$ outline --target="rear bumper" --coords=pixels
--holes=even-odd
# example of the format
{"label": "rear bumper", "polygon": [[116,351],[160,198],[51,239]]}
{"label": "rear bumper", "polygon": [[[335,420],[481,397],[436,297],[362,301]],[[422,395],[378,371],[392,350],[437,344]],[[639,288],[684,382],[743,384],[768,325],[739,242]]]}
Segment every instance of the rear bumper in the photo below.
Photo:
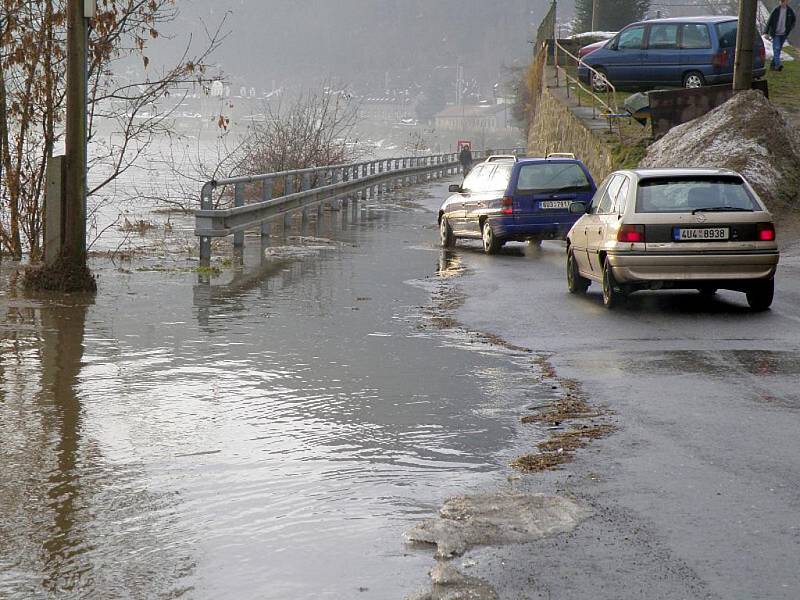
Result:
{"label": "rear bumper", "polygon": [[766,251],[708,254],[672,253],[609,253],[608,257],[615,277],[621,283],[650,283],[657,282],[678,284],[682,283],[712,281],[738,281],[768,279],[774,277],[780,255],[777,251]]}
{"label": "rear bumper", "polygon": [[513,217],[491,218],[491,224],[495,235],[501,240],[516,240],[520,241],[533,238],[544,239],[566,239],[567,234],[577,219],[542,221],[540,217],[513,216]]}
{"label": "rear bumper", "polygon": [[[728,72],[724,73],[711,73],[704,75],[707,85],[713,85],[728,84],[733,82],[733,72]],[[764,77],[766,73],[766,67],[753,69],[753,78],[759,78]]]}

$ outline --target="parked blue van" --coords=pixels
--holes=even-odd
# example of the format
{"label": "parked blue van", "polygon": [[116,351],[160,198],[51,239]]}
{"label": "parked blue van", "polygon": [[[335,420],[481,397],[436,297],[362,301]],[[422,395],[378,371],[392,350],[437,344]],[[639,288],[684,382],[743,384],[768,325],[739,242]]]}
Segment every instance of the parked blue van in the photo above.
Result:
{"label": "parked blue van", "polygon": [[[681,86],[691,88],[732,82],[738,22],[734,17],[705,17],[657,19],[634,23],[622,30],[603,47],[586,56],[585,63],[607,78],[616,87]],[[757,34],[754,49],[754,78],[765,76],[765,49],[761,37]],[[578,70],[580,79],[598,90],[605,90],[603,79],[581,64]]]}
{"label": "parked blue van", "polygon": [[508,241],[528,241],[537,245],[546,239],[565,239],[567,233],[580,215],[570,214],[569,205],[575,201],[589,203],[596,190],[596,185],[585,165],[571,155],[554,155],[543,158],[528,158],[479,163],[470,172],[461,185],[453,184],[449,190],[452,194],[442,205],[438,213],[441,245],[446,248],[453,247],[457,238],[469,238],[482,239],[485,252],[493,255]]}

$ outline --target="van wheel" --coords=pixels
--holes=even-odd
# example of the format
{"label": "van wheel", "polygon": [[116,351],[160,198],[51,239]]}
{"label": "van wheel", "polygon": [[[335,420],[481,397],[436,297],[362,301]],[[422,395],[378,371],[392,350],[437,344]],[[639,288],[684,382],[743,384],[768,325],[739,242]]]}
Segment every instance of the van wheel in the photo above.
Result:
{"label": "van wheel", "polygon": [[612,309],[618,306],[625,298],[624,292],[619,291],[617,282],[614,278],[612,269],[607,258],[603,263],[602,280],[603,303],[606,308]]}
{"label": "van wheel", "polygon": [[683,80],[683,87],[689,89],[699,88],[705,86],[705,81],[704,77],[701,72],[696,71],[692,71],[685,74]]}
{"label": "van wheel", "polygon": [[609,80],[607,71],[604,69],[599,67],[595,69],[598,73],[590,72],[591,84],[592,89],[596,92],[603,92],[607,91],[608,84],[607,83]]}
{"label": "van wheel", "polygon": [[567,283],[569,292],[573,294],[582,294],[586,292],[591,284],[590,280],[581,276],[578,270],[577,264],[575,260],[573,251],[570,248],[567,253]]}
{"label": "van wheel", "polygon": [[746,290],[746,294],[747,300],[750,307],[753,311],[765,311],[771,306],[774,295],[774,279],[769,280],[756,283]]}
{"label": "van wheel", "polygon": [[455,246],[456,239],[446,217],[442,216],[440,220],[440,244],[442,248],[451,249]]}
{"label": "van wheel", "polygon": [[482,234],[483,244],[485,253],[492,255],[497,253],[502,245],[495,235],[488,220],[483,223]]}

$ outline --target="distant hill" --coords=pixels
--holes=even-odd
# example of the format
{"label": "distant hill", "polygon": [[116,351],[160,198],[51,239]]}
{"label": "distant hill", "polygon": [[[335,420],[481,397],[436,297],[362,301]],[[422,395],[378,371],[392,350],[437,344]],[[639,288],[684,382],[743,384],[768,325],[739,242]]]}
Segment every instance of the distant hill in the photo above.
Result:
{"label": "distant hill", "polygon": [[217,57],[227,73],[244,78],[254,85],[270,85],[273,79],[281,85],[330,77],[372,88],[382,87],[388,71],[390,87],[397,88],[425,79],[435,67],[451,68],[459,63],[465,65],[464,78],[486,82],[495,79],[502,65],[521,64],[528,60],[531,49],[529,42],[549,3],[545,0],[313,0],[234,0],[226,4],[215,0],[185,0],[179,3],[182,13],[179,30],[198,30],[197,17],[215,23],[226,9],[233,11],[228,23],[232,33]]}

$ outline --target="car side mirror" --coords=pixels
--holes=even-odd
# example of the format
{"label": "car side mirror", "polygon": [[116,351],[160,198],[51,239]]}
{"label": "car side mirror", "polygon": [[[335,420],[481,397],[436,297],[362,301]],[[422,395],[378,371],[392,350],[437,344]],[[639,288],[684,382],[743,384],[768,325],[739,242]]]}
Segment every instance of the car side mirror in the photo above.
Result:
{"label": "car side mirror", "polygon": [[450,193],[458,193],[462,192],[462,187],[458,184],[451,184],[448,189]]}
{"label": "car side mirror", "polygon": [[572,202],[569,206],[569,212],[572,214],[583,214],[587,213],[588,209],[588,205],[584,202]]}

